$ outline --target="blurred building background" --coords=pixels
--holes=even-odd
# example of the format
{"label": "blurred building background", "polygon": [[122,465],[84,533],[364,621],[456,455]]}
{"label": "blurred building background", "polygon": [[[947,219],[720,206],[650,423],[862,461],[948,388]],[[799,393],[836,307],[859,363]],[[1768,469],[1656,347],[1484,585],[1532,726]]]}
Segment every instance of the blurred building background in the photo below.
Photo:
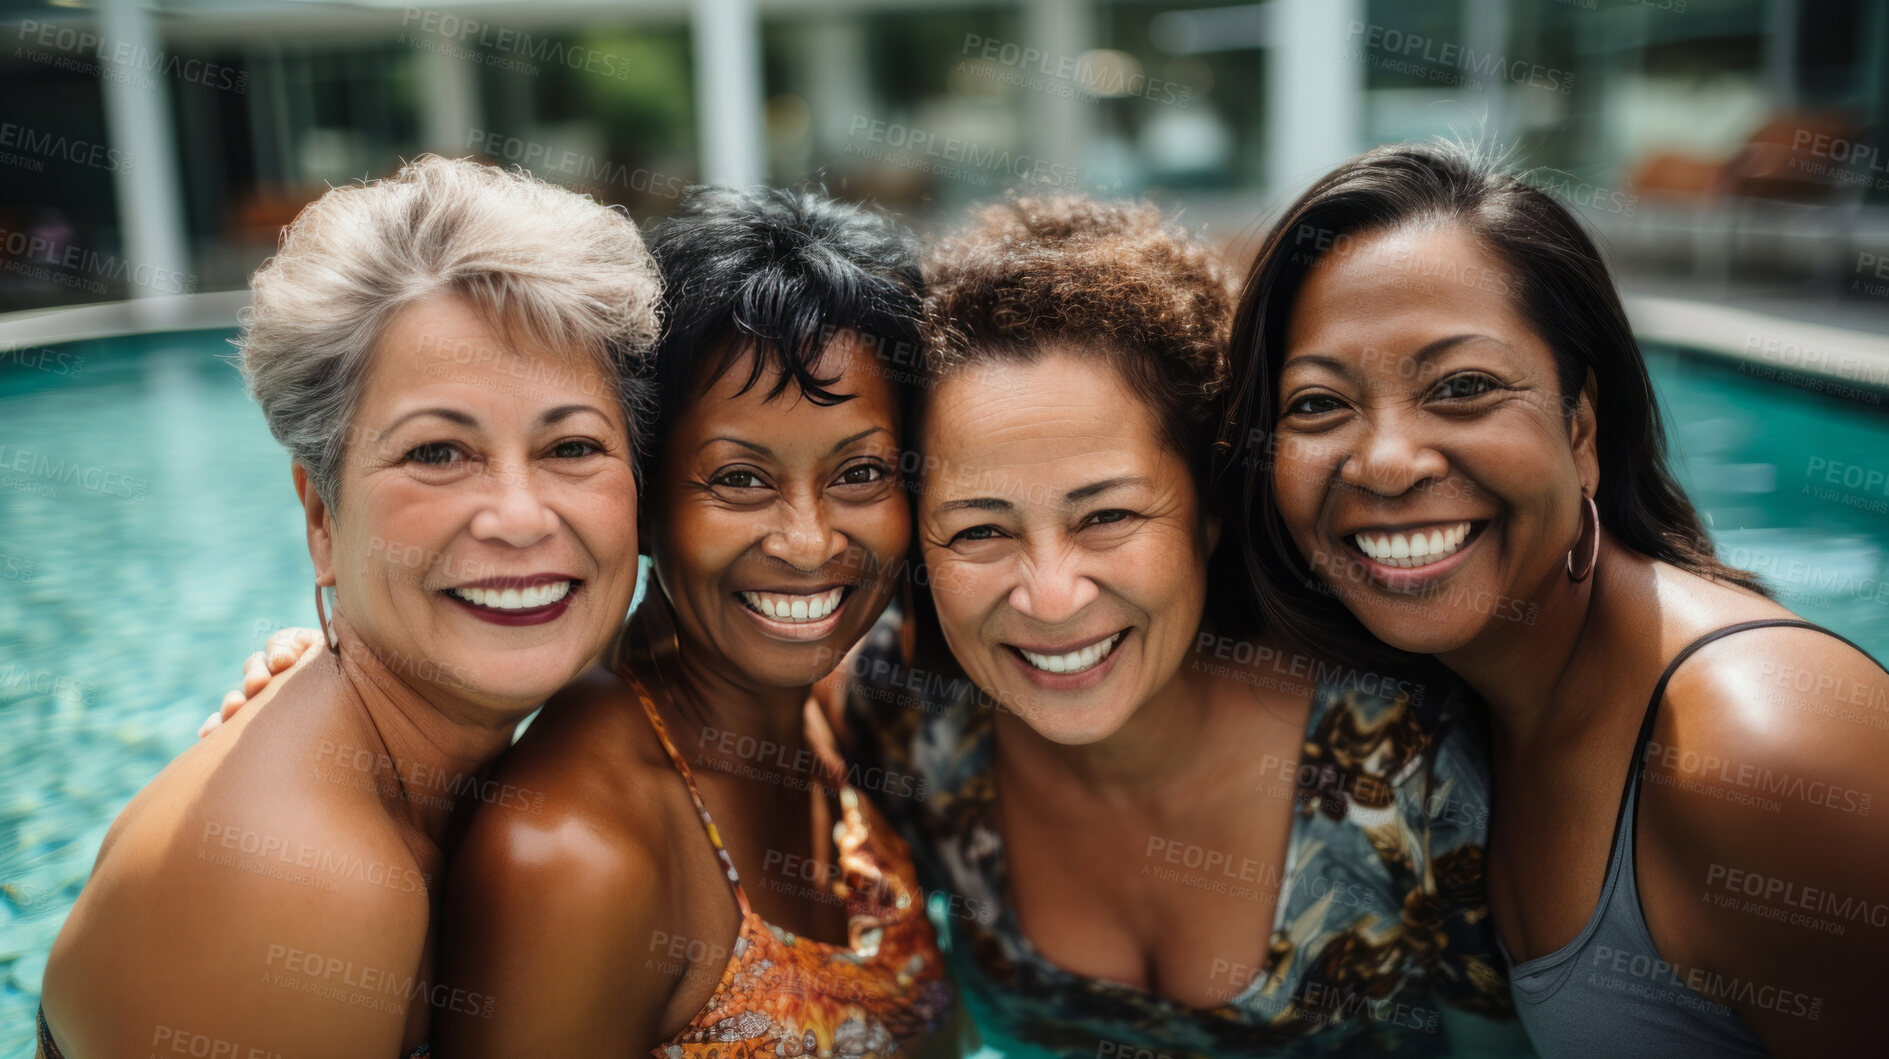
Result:
{"label": "blurred building background", "polygon": [[1622,267],[1655,286],[1774,291],[1856,316],[1889,309],[1889,173],[1881,135],[1889,100],[1889,4],[1872,0],[1307,0],[1166,4],[1132,0],[570,0],[416,6],[373,0],[0,0],[0,311],[241,287],[299,207],[331,184],[386,174],[424,150],[520,165],[648,217],[661,216],[691,182],[823,182],[833,190],[890,204],[923,226],[1019,187],[1162,197],[1239,249],[1250,245],[1264,217],[1326,167],[1370,144],[1440,134],[1470,139],[1532,168],[1601,227]]}

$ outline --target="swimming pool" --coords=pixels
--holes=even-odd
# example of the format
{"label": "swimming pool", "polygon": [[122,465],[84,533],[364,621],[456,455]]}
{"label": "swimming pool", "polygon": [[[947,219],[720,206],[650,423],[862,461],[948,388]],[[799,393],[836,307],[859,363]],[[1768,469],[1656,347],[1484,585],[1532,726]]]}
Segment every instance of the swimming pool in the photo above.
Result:
{"label": "swimming pool", "polygon": [[[313,624],[312,577],[287,462],[227,361],[229,331],[94,340],[0,354],[0,777],[0,1047],[0,1058],[33,1054],[31,1022],[45,956],[114,815],[170,758],[194,741],[196,726],[235,681],[240,660],[281,624]],[[1767,574],[1791,607],[1858,640],[1877,654],[1889,654],[1889,592],[1881,583],[1889,537],[1889,414],[1881,405],[1802,390],[1766,373],[1741,371],[1718,360],[1660,347],[1649,351],[1686,484],[1710,518],[1729,559]]]}

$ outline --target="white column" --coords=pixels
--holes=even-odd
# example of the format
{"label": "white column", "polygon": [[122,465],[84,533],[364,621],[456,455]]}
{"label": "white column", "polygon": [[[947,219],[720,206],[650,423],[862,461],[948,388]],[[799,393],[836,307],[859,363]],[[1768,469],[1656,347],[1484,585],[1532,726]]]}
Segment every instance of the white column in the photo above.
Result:
{"label": "white column", "polygon": [[[1510,0],[1461,0],[1460,15],[1465,47],[1477,55],[1510,56]],[[1499,76],[1480,78],[1484,107],[1482,140],[1497,145],[1498,153],[1505,153],[1512,147],[1516,131],[1514,110],[1507,80]]]}
{"label": "white column", "polygon": [[698,140],[701,154],[701,178],[707,183],[744,186],[763,182],[766,178],[763,149],[762,94],[762,63],[759,45],[760,23],[754,0],[693,0],[691,31],[693,49]]}
{"label": "white column", "polygon": [[871,113],[872,97],[868,80],[867,41],[864,26],[856,14],[830,12],[813,17],[800,31],[800,83],[804,84],[812,122],[812,133],[819,158],[833,158],[844,152],[849,140],[849,131],[854,118]]}
{"label": "white column", "polygon": [[[1043,159],[1082,169],[1082,148],[1090,140],[1095,104],[1042,91],[1027,91],[1024,150]],[[1053,69],[1066,58],[1071,62],[1094,45],[1090,0],[1026,0],[1022,12],[1022,39],[1017,42],[1021,47],[1040,49]]]}
{"label": "white column", "polygon": [[418,49],[415,56],[419,85],[420,115],[424,148],[451,159],[470,153],[469,132],[476,127],[482,128],[479,82],[474,64],[465,58],[449,54],[445,50]]}
{"label": "white column", "polygon": [[1274,196],[1295,194],[1322,173],[1362,149],[1362,113],[1365,64],[1344,58],[1348,46],[1364,47],[1365,0],[1273,0],[1267,79],[1268,135],[1268,192]]}
{"label": "white column", "polygon": [[[100,0],[98,11],[100,35],[105,42],[100,49],[102,103],[110,142],[135,161],[113,173],[124,255],[134,268],[152,275],[189,275],[192,271],[178,168],[168,82],[161,69],[139,69],[138,56],[156,56],[162,47],[155,26],[139,0]],[[135,299],[170,294],[170,290],[132,284],[128,293]]]}

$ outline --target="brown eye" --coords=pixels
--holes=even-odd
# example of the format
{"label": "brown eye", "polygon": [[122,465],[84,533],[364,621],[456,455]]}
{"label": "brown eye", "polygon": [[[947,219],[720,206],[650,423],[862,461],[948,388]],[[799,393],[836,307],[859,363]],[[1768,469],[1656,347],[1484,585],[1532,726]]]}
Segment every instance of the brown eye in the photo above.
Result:
{"label": "brown eye", "polygon": [[404,457],[407,461],[432,466],[443,466],[449,464],[462,455],[458,449],[451,445],[440,442],[432,442],[419,445],[408,451]]}
{"label": "brown eye", "polygon": [[848,485],[862,485],[873,484],[886,478],[886,469],[880,465],[868,462],[855,465],[846,469],[840,476],[837,484]]}
{"label": "brown eye", "polygon": [[731,470],[713,479],[712,484],[720,487],[734,489],[745,489],[760,488],[764,484],[758,475],[753,472],[745,470]]}
{"label": "brown eye", "polygon": [[979,541],[995,539],[1000,532],[997,527],[989,524],[982,524],[960,531],[951,538],[948,544],[955,544],[961,541]]}
{"label": "brown eye", "polygon": [[577,459],[603,452],[603,448],[595,442],[585,439],[568,439],[557,444],[550,453],[553,458],[564,459]]}
{"label": "brown eye", "polygon": [[1287,407],[1285,415],[1316,416],[1337,410],[1343,405],[1334,395],[1315,393],[1305,395],[1292,400]]}
{"label": "brown eye", "polygon": [[1464,399],[1483,395],[1498,388],[1497,382],[1488,376],[1480,374],[1463,374],[1449,378],[1440,383],[1436,391],[1437,396],[1444,399]]}

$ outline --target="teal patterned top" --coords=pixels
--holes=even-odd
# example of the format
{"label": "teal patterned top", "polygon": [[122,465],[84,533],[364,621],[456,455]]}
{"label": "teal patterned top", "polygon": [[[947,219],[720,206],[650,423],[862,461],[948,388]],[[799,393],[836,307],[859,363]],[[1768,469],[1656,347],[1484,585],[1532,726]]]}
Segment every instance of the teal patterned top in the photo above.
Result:
{"label": "teal patterned top", "polygon": [[[1319,676],[1300,762],[1263,763],[1255,809],[1276,811],[1278,794],[1292,797],[1294,814],[1265,969],[1216,1008],[1186,1007],[1129,985],[1084,977],[1058,968],[1035,951],[1008,905],[1007,855],[992,813],[993,708],[961,674],[918,671],[900,661],[896,628],[882,624],[853,663],[848,711],[860,758],[902,780],[880,801],[910,842],[956,978],[979,1032],[1004,1055],[1080,1055],[1107,1059],[1181,1059],[1185,1056],[1376,1054],[1419,1056],[1452,1054],[1441,1006],[1504,1019],[1513,1017],[1482,884],[1488,818],[1487,756],[1477,708],[1461,687],[1372,678],[1353,669]],[[1182,882],[1207,889],[1252,885],[1264,896],[1274,883],[1203,867],[1179,870]]]}

